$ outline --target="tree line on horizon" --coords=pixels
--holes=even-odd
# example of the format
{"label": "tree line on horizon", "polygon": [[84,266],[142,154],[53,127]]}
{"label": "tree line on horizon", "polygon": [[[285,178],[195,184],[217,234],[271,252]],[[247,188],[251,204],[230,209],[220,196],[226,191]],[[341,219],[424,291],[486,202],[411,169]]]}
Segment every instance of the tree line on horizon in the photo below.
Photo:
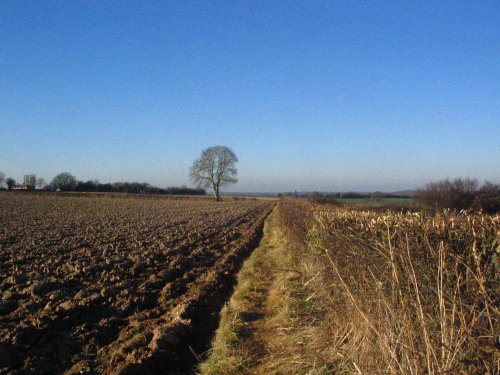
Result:
{"label": "tree line on horizon", "polygon": [[389,194],[380,192],[368,193],[356,193],[352,192],[344,193],[320,193],[316,192],[305,194],[290,193],[280,194],[283,196],[293,196],[307,198],[311,199],[313,202],[321,204],[341,204],[341,199],[345,198],[358,199],[368,199],[375,202],[383,203],[385,198],[412,198],[412,207],[418,209],[424,209],[436,211],[441,211],[445,209],[449,209],[458,211],[463,210],[477,210],[492,214],[500,212],[500,185],[492,183],[487,181],[481,186],[476,178],[456,178],[452,180],[447,178],[442,180],[430,182],[420,189],[414,191],[412,196],[406,195]]}
{"label": "tree line on horizon", "polygon": [[[173,186],[165,188],[157,187],[144,182],[125,182],[101,183],[96,180],[91,180],[85,181],[77,180],[75,176],[68,172],[63,172],[55,176],[51,182],[47,184],[43,178],[37,178],[36,186],[45,191],[80,192],[108,192],[119,193],[142,194],[155,194],[178,195],[206,195],[205,189],[201,188],[191,188],[184,186],[179,187]],[[0,172],[0,187],[1,189],[5,180],[7,190],[12,190],[16,184],[15,178],[5,178],[4,172]],[[36,187],[32,185],[32,190]]]}
{"label": "tree line on horizon", "polygon": [[[200,159],[195,160],[191,169],[191,177],[198,187],[193,189],[185,186],[161,188],[146,183],[130,182],[100,183],[96,180],[80,181],[68,172],[62,172],[55,177],[50,184],[45,184],[44,178],[37,178],[36,183],[41,189],[51,191],[102,192],[110,192],[140,194],[201,195],[206,195],[205,188],[212,187],[217,201],[220,201],[219,186],[236,182],[236,169],[234,165],[238,160],[233,151],[224,146],[214,146],[203,151]],[[487,213],[495,213],[500,212],[500,185],[486,181],[481,187],[476,178],[456,178],[452,180],[448,178],[428,183],[424,188],[415,191],[412,198],[419,206],[434,210],[450,209],[459,210],[481,210]],[[407,196],[377,192],[367,194],[351,192],[343,193],[317,193],[300,194],[296,193],[281,193],[277,196],[292,196],[304,198],[310,198],[317,203],[332,204],[338,204],[340,198],[369,198],[374,201],[382,201],[386,198],[411,198]],[[5,179],[4,173],[0,171],[0,190],[5,182],[9,191],[16,185],[15,179],[9,178]]]}
{"label": "tree line on horizon", "polygon": [[409,199],[413,197],[408,194],[403,194],[385,193],[378,191],[370,193],[363,193],[350,191],[346,192],[329,192],[327,193],[315,191],[311,192],[296,192],[289,192],[277,193],[278,197],[299,197],[306,198],[329,197],[337,199],[368,199],[393,198],[403,198]]}

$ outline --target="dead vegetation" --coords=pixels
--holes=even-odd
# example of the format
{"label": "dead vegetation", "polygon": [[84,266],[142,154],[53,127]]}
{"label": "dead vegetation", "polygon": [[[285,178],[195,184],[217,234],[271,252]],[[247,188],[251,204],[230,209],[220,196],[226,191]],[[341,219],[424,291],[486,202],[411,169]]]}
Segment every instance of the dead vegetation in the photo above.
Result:
{"label": "dead vegetation", "polygon": [[[302,269],[317,273],[313,282],[315,293],[307,298],[313,314],[318,314],[319,325],[330,334],[328,338],[310,337],[315,346],[330,349],[331,355],[317,361],[335,373],[405,374],[456,374],[460,373],[495,374],[499,371],[498,342],[498,262],[500,217],[468,213],[453,214],[448,212],[435,215],[420,213],[377,213],[369,211],[362,212],[338,208],[330,209],[311,207],[312,217],[307,223],[307,254],[315,254],[317,261],[304,261]],[[292,202],[285,202],[289,216],[301,221]]]}
{"label": "dead vegetation", "polygon": [[[316,206],[299,200],[287,199],[281,201],[276,212],[284,238],[284,244],[268,266],[273,270],[263,316],[252,324],[254,334],[250,340],[234,332],[240,323],[238,311],[252,309],[258,304],[252,293],[243,288],[238,303],[227,305],[226,333],[224,346],[215,347],[219,360],[227,359],[228,347],[236,364],[229,372],[208,371],[203,374],[478,374],[499,374],[499,308],[498,301],[499,235],[500,217],[479,214],[445,212],[440,214],[357,211],[335,207]],[[241,276],[240,283],[257,278],[254,284],[259,283],[258,272],[249,277],[246,273]]]}

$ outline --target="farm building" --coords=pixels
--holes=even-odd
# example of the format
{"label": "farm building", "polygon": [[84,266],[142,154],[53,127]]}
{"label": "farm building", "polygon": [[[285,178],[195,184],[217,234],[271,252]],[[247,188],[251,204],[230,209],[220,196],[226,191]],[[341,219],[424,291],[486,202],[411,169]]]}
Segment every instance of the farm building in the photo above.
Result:
{"label": "farm building", "polygon": [[12,190],[25,191],[31,191],[35,189],[34,185],[28,184],[18,184],[14,186],[13,185]]}

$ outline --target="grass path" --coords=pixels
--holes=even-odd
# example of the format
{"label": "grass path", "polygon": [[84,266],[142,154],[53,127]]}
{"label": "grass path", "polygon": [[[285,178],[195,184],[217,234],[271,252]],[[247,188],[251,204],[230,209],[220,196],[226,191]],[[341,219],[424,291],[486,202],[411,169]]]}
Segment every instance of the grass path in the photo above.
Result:
{"label": "grass path", "polygon": [[244,264],[238,276],[238,283],[231,299],[222,311],[220,324],[208,360],[200,366],[200,373],[204,375],[245,374],[258,374],[270,373],[260,367],[264,366],[273,354],[268,345],[275,333],[273,321],[279,319],[283,309],[272,306],[279,300],[280,305],[283,301],[283,295],[275,291],[284,278],[294,271],[286,271],[287,261],[284,250],[285,244],[284,238],[277,224],[276,213],[272,213],[268,218],[264,227],[264,235],[259,246]]}
{"label": "grass path", "polygon": [[201,375],[322,375],[335,373],[330,365],[336,358],[336,346],[331,344],[331,327],[325,323],[325,310],[321,298],[320,269],[324,266],[316,264],[317,256],[309,253],[284,233],[284,226],[279,219],[279,204],[265,222],[264,235],[259,246],[245,262],[238,276],[238,281],[233,295],[221,313],[221,321],[212,344],[208,359],[198,367]]}

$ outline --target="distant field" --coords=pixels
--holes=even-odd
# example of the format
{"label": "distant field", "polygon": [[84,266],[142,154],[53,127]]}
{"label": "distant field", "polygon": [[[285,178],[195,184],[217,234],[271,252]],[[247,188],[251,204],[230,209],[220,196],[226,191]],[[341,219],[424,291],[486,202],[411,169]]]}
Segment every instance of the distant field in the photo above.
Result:
{"label": "distant field", "polygon": [[346,204],[367,205],[381,206],[388,205],[403,205],[405,206],[410,205],[414,202],[412,198],[385,198],[381,199],[361,198],[340,198],[339,201]]}

